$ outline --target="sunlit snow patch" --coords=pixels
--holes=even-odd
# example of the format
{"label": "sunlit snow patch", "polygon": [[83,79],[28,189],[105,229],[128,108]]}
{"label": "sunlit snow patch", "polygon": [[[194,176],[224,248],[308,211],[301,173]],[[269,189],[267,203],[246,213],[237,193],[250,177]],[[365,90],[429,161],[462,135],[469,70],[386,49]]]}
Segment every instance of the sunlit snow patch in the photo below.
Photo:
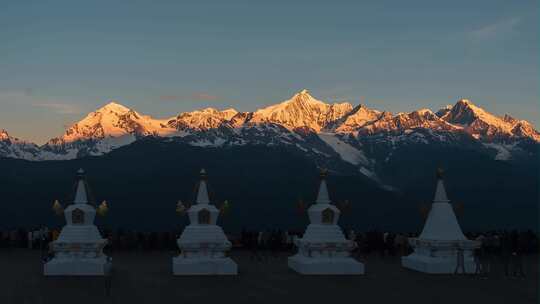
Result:
{"label": "sunlit snow patch", "polygon": [[318,136],[336,152],[338,153],[343,160],[355,165],[364,164],[369,164],[369,160],[367,158],[363,153],[347,143],[343,142],[337,137],[333,134],[329,133],[319,133]]}
{"label": "sunlit snow patch", "polygon": [[487,147],[495,149],[497,152],[496,157],[495,155],[495,160],[510,160],[512,156],[511,151],[514,146],[515,145],[507,145],[491,143],[485,143],[484,145]]}

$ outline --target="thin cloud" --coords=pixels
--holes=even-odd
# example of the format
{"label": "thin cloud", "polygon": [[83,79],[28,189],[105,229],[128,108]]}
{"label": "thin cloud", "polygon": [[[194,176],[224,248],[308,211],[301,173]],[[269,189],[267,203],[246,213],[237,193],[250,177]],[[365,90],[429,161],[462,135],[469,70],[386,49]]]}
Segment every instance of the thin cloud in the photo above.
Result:
{"label": "thin cloud", "polygon": [[329,103],[346,103],[344,102],[350,103],[354,106],[358,105],[359,104],[365,104],[366,100],[367,99],[363,96],[355,97],[342,97],[332,96],[334,97],[326,98],[327,99],[323,98],[320,99]]}
{"label": "thin cloud", "polygon": [[49,110],[57,114],[80,114],[84,111],[81,106],[65,100],[54,97],[42,96],[36,96],[31,88],[27,88],[22,90],[0,90],[0,104],[23,105],[36,108],[40,108]]}
{"label": "thin cloud", "polygon": [[36,103],[32,106],[44,108],[51,110],[56,113],[61,114],[79,114],[83,111],[82,110],[79,106],[73,104],[61,103]]}
{"label": "thin cloud", "polygon": [[216,100],[219,98],[216,96],[204,93],[196,93],[198,94],[193,94],[192,97],[196,100]]}
{"label": "thin cloud", "polygon": [[469,37],[476,40],[481,40],[497,38],[508,35],[514,31],[516,27],[520,24],[522,18],[516,17],[507,19],[501,20],[495,23],[490,24],[483,26],[468,33]]}
{"label": "thin cloud", "polygon": [[218,96],[206,93],[193,93],[195,94],[185,96],[179,95],[163,95],[159,96],[159,99],[163,101],[194,101],[192,100],[199,101],[214,101],[220,98]]}
{"label": "thin cloud", "polygon": [[163,101],[175,101],[183,99],[179,96],[175,95],[161,95],[163,96],[159,96],[159,99]]}

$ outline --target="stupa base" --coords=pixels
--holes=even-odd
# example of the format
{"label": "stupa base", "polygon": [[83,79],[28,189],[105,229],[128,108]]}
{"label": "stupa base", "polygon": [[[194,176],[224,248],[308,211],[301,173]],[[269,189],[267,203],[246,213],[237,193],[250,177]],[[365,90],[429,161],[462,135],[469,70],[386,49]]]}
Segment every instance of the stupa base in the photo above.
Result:
{"label": "stupa base", "polygon": [[103,276],[109,273],[112,267],[112,263],[105,258],[91,258],[69,259],[62,259],[54,258],[45,264],[44,265],[44,275],[47,276]]}
{"label": "stupa base", "polygon": [[173,260],[173,274],[176,275],[238,275],[238,268],[236,263],[230,258],[193,258],[175,257]]}
{"label": "stupa base", "polygon": [[[447,258],[439,257],[434,257],[419,255],[414,253],[408,256],[402,257],[402,266],[406,268],[420,272],[434,274],[454,274],[456,269],[457,261],[457,257],[453,257],[451,256]],[[474,273],[476,268],[473,258],[465,258],[464,265],[465,273]],[[463,272],[459,268],[459,273]]]}
{"label": "stupa base", "polygon": [[288,258],[288,267],[301,274],[308,275],[360,275],[364,274],[364,264],[357,261],[350,257],[328,258],[312,258],[296,255]]}

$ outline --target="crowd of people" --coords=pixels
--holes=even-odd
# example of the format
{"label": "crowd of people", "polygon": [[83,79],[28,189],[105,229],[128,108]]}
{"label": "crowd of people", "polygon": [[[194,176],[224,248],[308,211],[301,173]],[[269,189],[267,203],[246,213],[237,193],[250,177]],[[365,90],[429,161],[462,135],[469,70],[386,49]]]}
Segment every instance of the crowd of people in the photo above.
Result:
{"label": "crowd of people", "polygon": [[474,258],[476,266],[475,273],[483,277],[488,277],[495,260],[494,259],[498,257],[503,265],[504,273],[507,277],[516,277],[521,278],[525,277],[523,258],[526,255],[539,252],[539,240],[537,235],[531,231],[517,232],[519,231],[500,231],[498,232],[491,232],[480,234],[470,235],[470,239],[475,239],[481,243],[481,247],[474,250]]}
{"label": "crowd of people", "polygon": [[[523,256],[539,253],[539,239],[537,234],[530,230],[526,231],[490,231],[482,233],[468,233],[467,238],[481,242],[481,247],[474,251],[474,258],[477,266],[475,272],[483,277],[487,277],[494,262],[497,257],[504,268],[504,272],[507,276],[520,277],[526,276],[523,269]],[[232,243],[235,250],[246,250],[250,252],[250,258],[262,262],[268,261],[271,257],[278,257],[280,252],[293,253],[295,241],[303,235],[301,231],[287,231],[276,229],[259,231],[243,229],[240,234],[228,236]],[[411,233],[398,233],[373,230],[362,232],[351,230],[345,230],[347,238],[355,241],[357,246],[353,255],[359,258],[367,258],[371,256],[377,256],[383,258],[387,256],[404,256],[413,252],[407,239],[418,236]],[[155,251],[159,250],[178,251],[176,241],[182,231],[156,232],[142,232],[130,230],[107,230],[102,230],[102,235],[109,240],[106,249],[109,253],[117,251]],[[41,250],[45,256],[49,253],[49,242],[56,240],[60,233],[60,229],[41,226],[34,229],[13,229],[0,231],[0,249],[23,248]]]}
{"label": "crowd of people", "polygon": [[277,229],[271,230],[255,231],[243,229],[237,243],[242,248],[250,251],[250,258],[260,261],[268,261],[269,257],[277,257],[279,252],[286,251],[292,251],[294,247],[294,243],[297,238],[301,236],[301,232],[295,232],[285,231]]}

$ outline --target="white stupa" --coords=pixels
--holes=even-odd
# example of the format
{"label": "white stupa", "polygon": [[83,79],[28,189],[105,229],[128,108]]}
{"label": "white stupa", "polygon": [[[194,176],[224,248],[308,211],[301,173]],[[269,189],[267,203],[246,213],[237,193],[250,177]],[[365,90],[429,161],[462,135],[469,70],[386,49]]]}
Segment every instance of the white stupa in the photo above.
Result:
{"label": "white stupa", "polygon": [[219,211],[215,206],[210,204],[206,181],[206,173],[203,168],[200,174],[201,178],[198,189],[196,203],[189,208],[187,212],[189,217],[190,223],[185,229],[177,242],[181,252],[179,256],[173,258],[173,275],[237,275],[237,265],[232,259],[226,256],[226,252],[230,250],[231,244],[225,235],[221,227],[216,225],[219,213]]}
{"label": "white stupa", "polygon": [[357,246],[354,242],[346,239],[341,229],[337,224],[340,214],[340,210],[330,203],[326,182],[326,173],[324,170],[321,174],[321,182],[317,200],[308,210],[308,214],[310,222],[303,236],[303,238],[296,240],[295,244],[298,249],[298,253],[288,259],[288,266],[299,273],[311,275],[322,274],[342,274],[355,275],[364,273],[364,265],[350,257],[350,252]]}
{"label": "white stupa", "polygon": [[440,274],[449,273],[454,273],[457,263],[457,256],[458,250],[463,250],[464,258],[464,267],[466,272],[474,272],[475,268],[475,264],[473,258],[473,250],[481,245],[477,242],[468,240],[464,235],[460,227],[451,204],[447,197],[442,176],[442,170],[439,169],[437,173],[437,186],[433,203],[422,232],[418,238],[413,238],[409,239],[409,244],[414,248],[414,252],[410,255],[402,258],[402,265],[407,268],[426,273],[436,273]]}
{"label": "white stupa", "polygon": [[105,275],[111,266],[110,259],[103,254],[103,248],[107,244],[107,240],[102,238],[96,226],[93,224],[96,213],[94,206],[90,205],[88,200],[87,185],[85,180],[84,171],[80,169],[77,176],[77,181],[75,197],[73,203],[64,210],[66,224],[62,230],[57,240],[51,244],[54,253],[54,257],[44,265],[44,275],[49,276],[63,275],[86,276],[97,275],[95,276]]}

